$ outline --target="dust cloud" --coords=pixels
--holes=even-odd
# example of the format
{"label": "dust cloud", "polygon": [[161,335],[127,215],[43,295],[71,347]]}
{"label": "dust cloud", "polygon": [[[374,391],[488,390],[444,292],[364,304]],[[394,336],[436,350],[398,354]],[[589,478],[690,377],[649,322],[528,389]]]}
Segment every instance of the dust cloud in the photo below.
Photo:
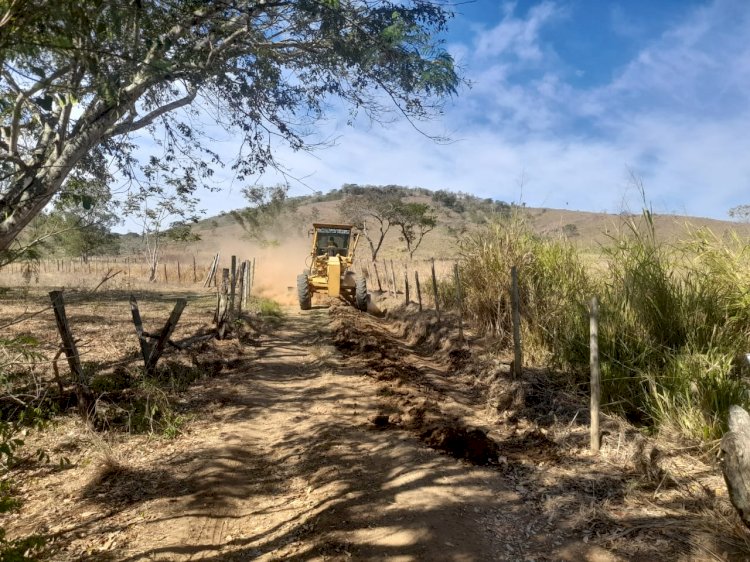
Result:
{"label": "dust cloud", "polygon": [[309,257],[311,246],[311,239],[307,237],[295,236],[276,246],[260,246],[252,242],[239,238],[232,240],[223,239],[219,250],[221,254],[221,267],[229,267],[231,255],[237,255],[238,262],[244,259],[255,259],[255,280],[252,291],[254,295],[272,299],[282,305],[297,305],[296,282],[297,276],[309,266]]}

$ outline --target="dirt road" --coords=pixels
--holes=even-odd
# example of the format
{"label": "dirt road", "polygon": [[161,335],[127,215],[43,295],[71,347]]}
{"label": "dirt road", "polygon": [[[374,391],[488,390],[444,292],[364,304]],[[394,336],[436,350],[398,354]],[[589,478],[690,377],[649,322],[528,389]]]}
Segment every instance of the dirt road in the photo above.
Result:
{"label": "dirt road", "polygon": [[[569,560],[612,560],[618,557],[585,541],[580,525],[538,509],[546,497],[545,487],[532,492],[522,478],[545,464],[544,437],[520,443],[524,459],[511,459],[513,439],[504,441],[500,451],[485,432],[493,427],[484,414],[486,396],[477,394],[455,371],[463,356],[447,353],[434,357],[428,348],[408,342],[393,324],[344,307],[303,312],[289,309],[278,323],[234,340],[211,343],[209,351],[198,355],[213,374],[192,383],[178,407],[191,419],[185,432],[173,439],[111,433],[104,438],[84,430],[72,416],[47,435],[44,446],[54,454],[71,456],[70,468],[39,467],[21,491],[28,502],[10,526],[15,536],[47,535],[54,560],[396,560],[400,561]],[[558,505],[567,501],[564,494],[553,492]]]}
{"label": "dirt road", "polygon": [[86,496],[118,509],[112,528],[123,527],[127,535],[117,538],[119,546],[91,558],[127,560],[457,560],[580,559],[581,552],[561,534],[550,533],[549,522],[539,520],[499,469],[475,466],[429,448],[410,431],[378,428],[373,422],[383,407],[376,382],[356,371],[333,344],[328,310],[321,309],[306,313],[291,312],[276,329],[256,340],[253,350],[226,375],[206,380],[191,391],[189,400],[208,415],[194,423],[187,443],[166,445],[159,459],[150,459],[150,468],[140,467],[135,459],[93,482]]}

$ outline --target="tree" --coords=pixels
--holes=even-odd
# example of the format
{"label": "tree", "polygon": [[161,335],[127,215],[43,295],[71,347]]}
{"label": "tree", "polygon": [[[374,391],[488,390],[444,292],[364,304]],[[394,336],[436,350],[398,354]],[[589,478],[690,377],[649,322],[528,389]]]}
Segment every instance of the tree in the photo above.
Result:
{"label": "tree", "polygon": [[117,236],[110,229],[120,221],[115,211],[117,205],[112,200],[107,181],[74,174],[66,183],[63,189],[55,199],[53,211],[48,218],[48,222],[57,233],[53,238],[55,249],[61,249],[68,255],[81,257],[85,262],[93,255],[116,253],[119,245]]}
{"label": "tree", "polygon": [[[443,100],[454,94],[460,81],[450,56],[435,37],[445,29],[450,14],[439,0],[194,0],[167,2],[160,0],[86,0],[23,0],[3,3],[0,9],[0,251],[6,251],[23,228],[50,202],[72,172],[96,174],[113,165],[128,178],[137,175],[138,162],[133,158],[134,132],[150,133],[163,149],[166,162],[181,161],[177,173],[204,180],[225,161],[207,145],[199,127],[203,117],[238,134],[240,150],[231,166],[240,180],[274,165],[273,144],[278,138],[297,149],[309,148],[305,135],[334,98],[375,120],[385,120],[391,110],[413,122],[436,114]],[[202,115],[192,104],[202,102]]]}
{"label": "tree", "polygon": [[376,260],[384,239],[392,224],[397,210],[402,205],[402,193],[401,188],[394,186],[359,186],[352,184],[346,184],[341,188],[345,195],[339,206],[339,211],[344,218],[362,231],[370,246],[372,261]]}
{"label": "tree", "polygon": [[403,203],[397,208],[395,217],[392,219],[392,223],[398,226],[401,232],[401,239],[405,242],[410,258],[411,259],[423,240],[424,236],[435,228],[437,224],[437,217],[434,213],[433,209],[430,205],[422,203]]}
{"label": "tree", "polygon": [[744,223],[750,222],[750,205],[744,204],[733,207],[728,211],[728,215],[733,219],[739,222]]}
{"label": "tree", "polygon": [[[197,199],[191,196],[195,186],[183,181],[191,182],[189,177],[185,180],[175,179],[169,166],[153,157],[150,164],[144,168],[145,177],[135,185],[128,194],[124,206],[125,214],[131,217],[141,228],[144,255],[149,266],[149,282],[155,282],[164,235],[168,232],[181,232],[184,237],[189,237],[191,232],[185,232],[184,228],[188,222],[198,221]],[[171,221],[173,229],[167,229],[166,225]]]}
{"label": "tree", "polygon": [[268,235],[272,234],[275,236],[284,235],[281,220],[285,213],[293,213],[297,207],[296,203],[287,199],[287,187],[282,185],[269,187],[253,186],[245,188],[241,191],[251,205],[241,210],[230,211],[230,214],[249,236],[253,240],[263,245],[277,245],[279,242],[277,238]]}

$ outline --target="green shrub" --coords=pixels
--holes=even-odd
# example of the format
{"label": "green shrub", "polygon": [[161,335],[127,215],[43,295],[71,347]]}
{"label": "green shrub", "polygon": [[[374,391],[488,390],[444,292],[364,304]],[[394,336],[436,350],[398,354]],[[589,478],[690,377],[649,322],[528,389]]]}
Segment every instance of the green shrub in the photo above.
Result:
{"label": "green shrub", "polygon": [[276,301],[267,298],[263,298],[258,302],[259,312],[260,316],[268,316],[272,317],[279,318],[283,317],[283,312],[280,306]]}

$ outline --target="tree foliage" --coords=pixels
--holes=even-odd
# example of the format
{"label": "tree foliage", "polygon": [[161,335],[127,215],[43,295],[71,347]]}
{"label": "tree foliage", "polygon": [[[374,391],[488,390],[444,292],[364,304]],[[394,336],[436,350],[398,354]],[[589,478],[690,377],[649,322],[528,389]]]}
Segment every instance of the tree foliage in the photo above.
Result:
{"label": "tree foliage", "polygon": [[402,188],[393,185],[385,186],[360,186],[352,184],[347,184],[342,187],[342,191],[345,195],[339,206],[339,211],[343,218],[361,230],[369,244],[372,261],[376,261],[384,239],[392,224],[402,203]]}
{"label": "tree foliage", "polygon": [[284,214],[293,213],[297,206],[295,202],[287,198],[287,187],[282,185],[268,187],[262,186],[253,186],[243,189],[243,194],[248,201],[249,206],[241,210],[230,211],[231,216],[242,228],[247,234],[249,238],[263,245],[277,245],[279,241],[278,237],[285,235],[281,219]]}
{"label": "tree foliage", "polygon": [[[144,256],[149,266],[149,282],[156,281],[157,269],[165,236],[170,232],[172,240],[176,236],[182,236],[184,240],[189,240],[191,233],[183,227],[197,221],[201,211],[197,209],[198,201],[192,194],[195,190],[194,179],[189,175],[182,178],[175,176],[173,167],[153,157],[144,169],[144,179],[133,186],[125,199],[124,212],[141,227]],[[171,230],[167,225],[172,224]]]}
{"label": "tree foliage", "polygon": [[405,242],[410,258],[413,258],[414,254],[419,247],[425,235],[434,229],[437,225],[437,217],[433,209],[430,205],[423,203],[408,202],[402,204],[397,208],[395,216],[391,221],[400,229],[401,235],[401,240]]}
{"label": "tree foliage", "polygon": [[53,209],[47,218],[48,226],[54,233],[50,245],[55,252],[82,258],[86,262],[90,256],[117,253],[119,239],[111,230],[120,220],[116,212],[117,206],[113,200],[106,181],[74,174],[65,184],[62,190],[55,199]]}
{"label": "tree foliage", "polygon": [[[136,175],[139,164],[133,156],[137,131],[150,133],[164,158],[188,187],[209,177],[217,167],[229,163],[240,180],[274,165],[274,144],[282,140],[296,149],[307,148],[307,134],[333,98],[375,120],[386,118],[389,109],[412,119],[428,118],[439,111],[441,101],[455,93],[459,80],[450,57],[436,38],[444,30],[450,15],[438,0],[187,0],[84,0],[14,0],[0,4],[0,251],[7,249],[22,229],[49,203],[73,171],[100,177],[113,167],[129,178]],[[238,134],[239,153],[228,163],[205,142],[200,124],[208,120]]]}

